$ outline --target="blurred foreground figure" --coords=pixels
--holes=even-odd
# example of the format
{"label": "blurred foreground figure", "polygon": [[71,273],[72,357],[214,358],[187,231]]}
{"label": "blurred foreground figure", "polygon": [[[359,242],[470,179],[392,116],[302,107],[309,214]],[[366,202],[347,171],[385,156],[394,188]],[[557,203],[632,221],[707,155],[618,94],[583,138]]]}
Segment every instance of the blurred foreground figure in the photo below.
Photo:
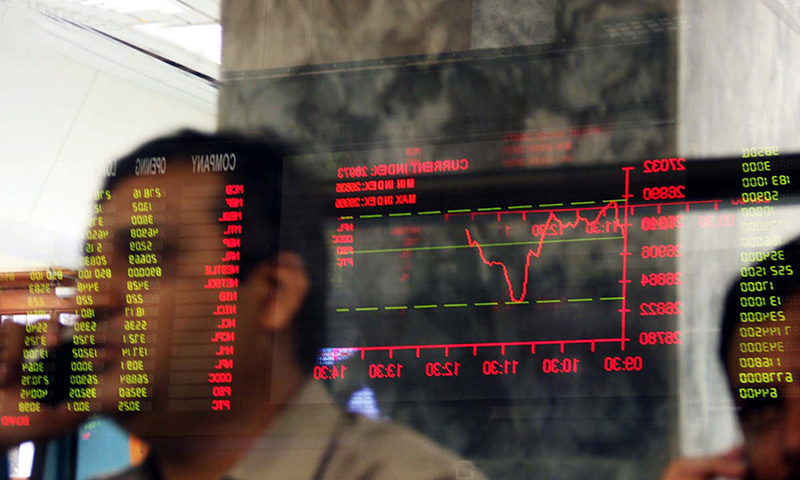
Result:
{"label": "blurred foreground figure", "polygon": [[[220,479],[422,479],[483,478],[478,472],[464,470],[469,464],[406,428],[344,413],[334,403],[321,382],[310,378],[324,337],[327,272],[326,248],[315,199],[320,193],[285,160],[286,148],[278,143],[186,132],[148,143],[116,163],[100,195],[88,236],[81,291],[93,293],[78,298],[92,309],[75,328],[77,332],[92,331],[98,357],[86,356],[88,402],[71,400],[81,392],[72,388],[68,399],[33,423],[27,434],[35,438],[59,433],[84,417],[74,412],[84,403],[94,412],[111,415],[121,426],[147,443],[151,452],[143,464],[111,477],[117,479],[215,480]],[[4,446],[20,442],[6,431]]]}
{"label": "blurred foreground figure", "polygon": [[[726,299],[721,333],[720,354],[735,403],[738,418],[745,440],[743,447],[719,456],[677,460],[671,464],[664,476],[664,480],[683,479],[710,479],[719,477],[744,478],[759,480],[781,480],[800,479],[800,355],[800,276],[800,238],[766,255],[766,260],[751,269],[754,275],[743,277],[731,286]],[[753,297],[763,297],[766,307],[755,308],[751,306]]]}

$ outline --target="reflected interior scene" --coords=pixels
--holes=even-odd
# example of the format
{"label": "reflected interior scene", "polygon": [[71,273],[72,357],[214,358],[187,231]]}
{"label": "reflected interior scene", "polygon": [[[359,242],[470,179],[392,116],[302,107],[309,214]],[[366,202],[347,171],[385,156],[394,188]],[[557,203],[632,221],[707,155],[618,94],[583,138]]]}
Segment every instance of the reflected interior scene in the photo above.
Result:
{"label": "reflected interior scene", "polygon": [[4,155],[0,167],[0,450],[0,478],[57,480],[378,479],[800,479],[800,234],[796,186],[800,179],[800,5],[797,0],[136,0],[0,0],[0,77]]}

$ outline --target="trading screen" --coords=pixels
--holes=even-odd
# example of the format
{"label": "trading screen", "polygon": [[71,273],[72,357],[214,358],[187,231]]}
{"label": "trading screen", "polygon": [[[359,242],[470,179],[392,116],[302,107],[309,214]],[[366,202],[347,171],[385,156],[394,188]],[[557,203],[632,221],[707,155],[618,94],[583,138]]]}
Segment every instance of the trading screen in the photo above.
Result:
{"label": "trading screen", "polygon": [[[673,408],[675,358],[692,333],[682,329],[692,311],[684,299],[708,286],[690,271],[693,265],[733,265],[736,276],[717,279],[719,289],[741,279],[741,359],[747,368],[733,390],[741,399],[775,395],[775,386],[792,382],[790,370],[770,376],[759,372],[765,352],[776,349],[793,327],[785,326],[780,299],[772,294],[774,276],[793,276],[792,261],[779,250],[799,229],[792,219],[795,177],[800,160],[775,146],[744,148],[740,159],[645,158],[591,168],[570,166],[571,141],[578,135],[603,135],[611,126],[540,132],[516,132],[479,143],[458,142],[320,152],[296,151],[289,160],[317,181],[328,261],[327,281],[324,347],[314,356],[313,380],[329,385],[339,398],[361,413],[402,418],[420,402],[470,413],[478,423],[499,404],[511,409],[557,398],[591,409],[638,404],[638,415],[648,417]],[[238,381],[241,344],[252,333],[238,320],[244,206],[252,199],[242,183],[171,182],[169,172],[183,168],[191,178],[232,171],[258,159],[205,144],[185,163],[166,155],[136,158],[131,180],[98,191],[79,271],[50,270],[24,280],[5,274],[6,285],[28,279],[29,309],[19,314],[24,330],[19,398],[4,398],[3,427],[25,428],[40,413],[63,401],[69,410],[93,412],[147,412],[163,421],[188,415],[198,432],[203,432],[202,415],[225,416],[261,393],[259,383]],[[42,299],[60,285],[74,286],[74,313],[51,318]],[[282,208],[280,225],[306,221],[307,210]],[[524,165],[537,156],[560,166],[530,168]],[[752,265],[769,258],[781,260],[768,271]],[[168,375],[168,391],[154,391],[159,375]],[[284,192],[296,191],[298,178],[283,179]],[[669,429],[670,421],[654,421],[652,429]],[[639,434],[628,431],[617,435],[626,443]],[[560,414],[563,421],[575,421],[575,411]],[[118,298],[109,298],[110,284],[116,285]],[[107,177],[118,175],[112,164]]]}
{"label": "trading screen", "polygon": [[[217,190],[195,186],[168,188],[163,180],[169,161],[166,157],[136,158],[133,176],[146,180],[128,188],[98,190],[93,214],[87,230],[81,269],[74,273],[55,269],[31,274],[30,294],[51,295],[54,281],[72,283],[76,316],[59,317],[59,321],[27,321],[25,329],[19,412],[26,414],[11,419],[20,424],[28,423],[27,416],[63,401],[71,411],[101,411],[99,387],[103,371],[113,368],[119,375],[114,408],[121,412],[161,411],[166,412],[223,412],[231,409],[233,359],[235,351],[238,254],[243,186],[225,183]],[[168,397],[155,398],[151,386],[155,364],[169,361],[171,389]],[[177,256],[190,236],[202,244],[191,244],[192,249],[205,249],[206,261],[179,264]],[[218,160],[197,160],[196,173],[235,168],[236,158],[226,155]],[[226,206],[218,219],[197,215],[214,200]],[[202,231],[220,228],[218,245]],[[159,328],[160,317],[170,316],[172,329]],[[28,303],[45,307],[47,302],[35,296]],[[108,169],[108,178],[116,177],[114,164]],[[170,288],[162,288],[163,278],[169,277]],[[41,309],[42,320],[49,319],[48,310]],[[119,289],[111,289],[112,282],[121,282]],[[177,222],[165,224],[166,217],[171,217]],[[10,283],[16,280],[12,274],[5,277]],[[26,311],[28,317],[37,311]]]}
{"label": "trading screen", "polygon": [[[259,426],[238,411],[274,408],[278,381],[287,366],[276,363],[281,343],[268,344],[253,316],[253,255],[298,250],[323,302],[306,325],[318,342],[311,352],[300,348],[310,381],[326,388],[343,408],[377,420],[404,423],[468,459],[493,478],[658,478],[671,456],[698,438],[692,428],[713,430],[719,410],[733,416],[729,395],[737,407],[790,395],[798,374],[790,356],[797,350],[796,298],[787,295],[799,258],[783,246],[800,234],[796,211],[800,156],[777,145],[741,145],[737,155],[723,158],[683,157],[674,146],[676,124],[668,81],[653,81],[649,92],[629,87],[642,79],[634,74],[604,90],[597,105],[582,97],[570,101],[561,89],[582,91],[597,80],[594,71],[576,86],[569,81],[594,58],[628,59],[660,80],[667,78],[665,38],[484,52],[415,62],[271,72],[233,80],[226,88],[239,95],[246,113],[274,127],[287,124],[314,139],[290,139],[284,170],[263,178],[254,173],[274,168],[273,161],[229,140],[153,149],[108,166],[84,235],[79,268],[0,273],[1,359],[12,371],[0,377],[0,428],[33,430],[56,409],[112,416],[150,435],[259,434]],[[732,385],[712,384],[710,371],[720,371],[719,329],[727,289],[735,288],[736,316]],[[409,116],[396,124],[324,109],[333,90],[383,98],[375,110]],[[95,462],[87,443],[112,437],[95,416],[81,430],[77,458]],[[297,110],[287,114],[278,100],[300,91]]]}

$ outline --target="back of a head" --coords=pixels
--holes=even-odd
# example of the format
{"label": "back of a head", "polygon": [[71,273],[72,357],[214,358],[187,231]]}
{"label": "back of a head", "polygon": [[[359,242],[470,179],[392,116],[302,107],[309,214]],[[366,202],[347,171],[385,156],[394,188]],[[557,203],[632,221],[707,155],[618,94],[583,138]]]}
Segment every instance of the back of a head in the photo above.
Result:
{"label": "back of a head", "polygon": [[[320,188],[307,176],[286,160],[293,147],[270,134],[265,134],[255,139],[232,134],[209,134],[185,130],[175,134],[158,138],[144,144],[117,161],[114,176],[109,176],[104,187],[110,190],[126,179],[137,175],[138,159],[163,157],[168,159],[170,168],[185,165],[191,168],[201,168],[224,175],[226,181],[243,186],[242,224],[239,278],[246,279],[256,265],[272,260],[279,251],[292,251],[302,256],[311,284],[308,297],[293,323],[296,341],[295,347],[298,363],[309,373],[316,361],[316,355],[324,339],[325,305],[328,277],[326,248],[321,227],[322,211],[319,200]],[[222,163],[221,152],[230,152],[232,156]],[[221,200],[217,208],[221,213],[226,206]]]}

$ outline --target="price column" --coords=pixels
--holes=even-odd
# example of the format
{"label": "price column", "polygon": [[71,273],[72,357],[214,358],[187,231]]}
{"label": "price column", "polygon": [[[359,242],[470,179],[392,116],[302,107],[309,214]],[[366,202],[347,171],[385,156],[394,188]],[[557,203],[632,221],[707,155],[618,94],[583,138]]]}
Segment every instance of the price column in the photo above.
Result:
{"label": "price column", "polygon": [[94,216],[90,221],[78,276],[76,303],[80,320],[74,326],[75,331],[69,351],[69,372],[68,409],[82,412],[99,411],[99,388],[104,367],[103,362],[104,351],[99,350],[99,346],[105,344],[105,334],[107,310],[101,306],[107,301],[102,292],[109,290],[109,283],[112,278],[112,247],[116,208],[115,199],[110,190],[100,190],[95,194]]}
{"label": "price column", "polygon": [[[737,380],[737,396],[739,400],[751,398],[777,398],[780,384],[789,384],[793,382],[792,374],[783,364],[782,354],[775,358],[766,352],[786,352],[791,343],[784,341],[796,336],[795,327],[788,325],[789,313],[784,311],[782,305],[785,301],[775,292],[794,275],[792,263],[780,247],[787,239],[783,237],[790,227],[789,220],[782,218],[777,204],[791,184],[791,175],[780,171],[777,146],[764,149],[746,149],[741,164],[741,181],[742,193],[738,202],[740,206],[740,277],[738,297],[739,317],[738,335],[742,338],[736,353],[740,371]],[[769,265],[759,265],[768,260]]]}
{"label": "price column", "polygon": [[152,408],[153,391],[151,386],[156,349],[160,296],[158,285],[163,274],[159,238],[163,237],[163,215],[156,213],[164,203],[167,192],[162,187],[134,188],[129,199],[131,208],[127,262],[127,280],[125,284],[125,302],[121,349],[117,410],[126,412],[147,411]]}
{"label": "price column", "polygon": [[53,295],[53,288],[47,280],[43,271],[36,271],[29,274],[27,305],[33,310],[27,310],[25,317],[25,331],[23,343],[23,358],[20,395],[18,409],[20,413],[38,412],[48,408],[44,405],[54,394],[53,388],[54,380],[52,373],[55,369],[55,353],[49,349],[48,337],[53,338],[51,330],[56,328],[55,323],[50,321],[48,313],[45,309],[46,305],[46,296]]}

